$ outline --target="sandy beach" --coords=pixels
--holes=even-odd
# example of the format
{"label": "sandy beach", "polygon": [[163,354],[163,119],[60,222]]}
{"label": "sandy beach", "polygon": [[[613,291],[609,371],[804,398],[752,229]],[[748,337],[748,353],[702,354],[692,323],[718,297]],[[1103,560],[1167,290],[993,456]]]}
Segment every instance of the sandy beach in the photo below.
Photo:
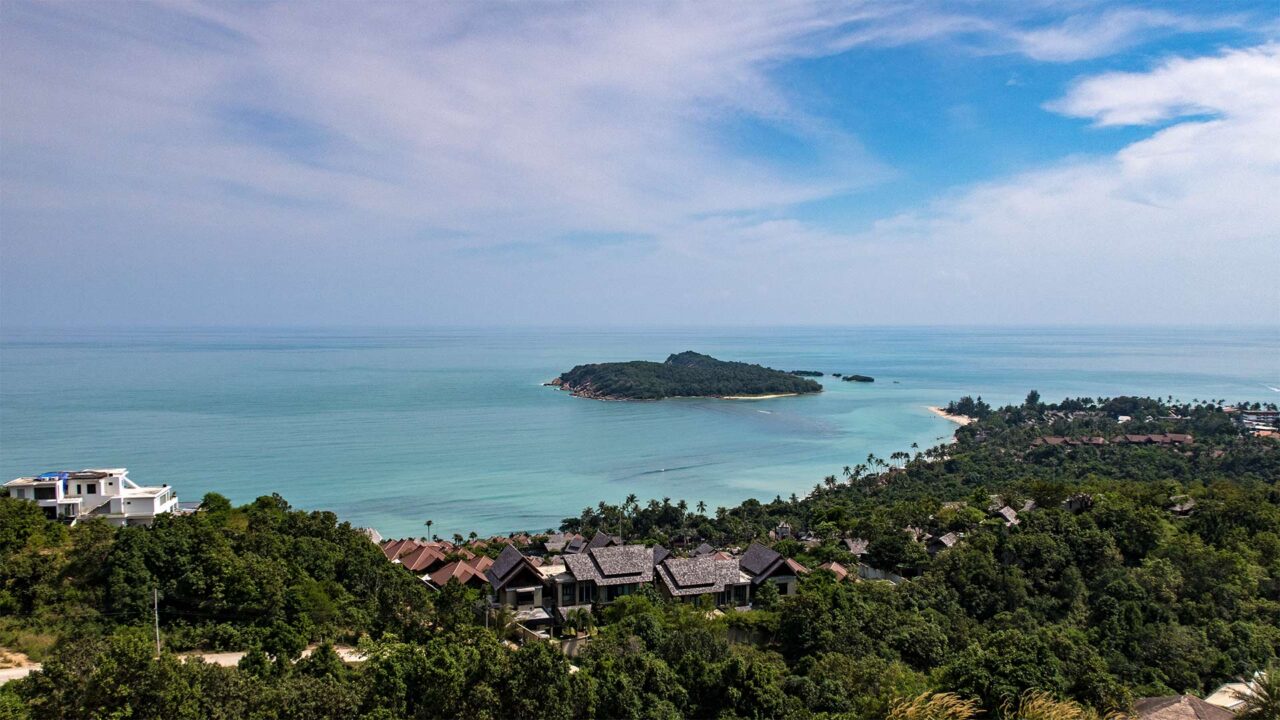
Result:
{"label": "sandy beach", "polygon": [[722,396],[721,399],[736,400],[760,400],[787,397],[798,396],[800,393],[786,393],[782,394],[753,395],[731,396]]}
{"label": "sandy beach", "polygon": [[933,413],[957,424],[963,426],[974,422],[974,418],[966,416],[948,414],[943,408],[928,405],[927,409]]}

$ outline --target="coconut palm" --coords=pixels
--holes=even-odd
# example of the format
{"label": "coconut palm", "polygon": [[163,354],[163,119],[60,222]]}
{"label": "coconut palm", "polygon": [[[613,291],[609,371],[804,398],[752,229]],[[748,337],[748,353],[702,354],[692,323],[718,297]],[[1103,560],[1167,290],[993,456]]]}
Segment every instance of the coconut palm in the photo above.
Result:
{"label": "coconut palm", "polygon": [[433,524],[433,520],[427,519],[424,523],[428,530],[427,537],[428,540],[432,539],[431,528]]}
{"label": "coconut palm", "polygon": [[697,504],[696,508],[699,515],[705,515],[707,507],[706,503],[700,500]]}
{"label": "coconut palm", "polygon": [[1251,692],[1243,693],[1236,693],[1243,703],[1236,716],[1237,720],[1269,720],[1280,717],[1280,666],[1273,666],[1257,676],[1249,685]]}

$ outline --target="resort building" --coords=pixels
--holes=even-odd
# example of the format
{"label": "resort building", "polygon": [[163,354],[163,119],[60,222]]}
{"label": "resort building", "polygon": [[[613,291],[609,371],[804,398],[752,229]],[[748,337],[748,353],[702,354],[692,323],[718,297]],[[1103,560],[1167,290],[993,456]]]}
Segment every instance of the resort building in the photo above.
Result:
{"label": "resort building", "polygon": [[1196,697],[1188,695],[1141,698],[1135,701],[1133,717],[1137,720],[1233,720],[1236,714],[1229,710],[1212,705]]}
{"label": "resort building", "polygon": [[[597,547],[576,555],[566,556],[564,560],[567,572],[572,578],[572,591],[577,600],[576,604],[590,603],[607,604],[621,597],[632,594],[638,590],[641,584],[652,583],[654,576],[653,550],[642,545],[618,545],[603,547]],[[561,597],[568,596],[569,590],[561,588]]]}
{"label": "resort building", "polygon": [[723,559],[710,554],[698,557],[684,558],[668,557],[656,566],[655,573],[659,579],[659,587],[668,596],[685,600],[695,600],[709,597],[715,606],[746,607],[749,603],[752,578],[741,570],[737,561],[733,559]]}
{"label": "resort building", "polygon": [[525,624],[547,623],[551,619],[544,606],[544,574],[534,562],[513,545],[507,545],[485,573],[492,590],[491,602],[496,606],[510,608],[516,612],[516,621]]}
{"label": "resort building", "polygon": [[795,594],[799,575],[810,572],[804,566],[759,543],[752,543],[739,560],[740,569],[748,576],[753,587],[758,587],[766,581],[775,584],[780,595],[785,596]]}
{"label": "resort building", "polygon": [[93,517],[102,518],[114,526],[137,525],[150,525],[158,515],[174,512],[178,506],[177,494],[168,485],[156,486],[139,486],[129,479],[125,468],[51,472],[33,477],[23,477],[7,482],[4,486],[12,497],[33,501],[42,508],[48,518],[73,524],[82,518]]}

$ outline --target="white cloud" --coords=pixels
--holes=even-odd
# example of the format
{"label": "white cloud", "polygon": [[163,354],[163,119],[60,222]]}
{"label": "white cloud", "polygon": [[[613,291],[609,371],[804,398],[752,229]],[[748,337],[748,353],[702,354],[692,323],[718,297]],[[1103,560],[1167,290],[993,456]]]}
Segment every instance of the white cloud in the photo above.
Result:
{"label": "white cloud", "polygon": [[1195,32],[1239,26],[1244,22],[1240,17],[1198,17],[1144,9],[1118,8],[1102,12],[1074,15],[1062,21],[1028,29],[1013,28],[1008,35],[1015,49],[1033,59],[1056,62],[1063,62],[1101,57],[1136,44],[1145,39],[1161,34]]}
{"label": "white cloud", "polygon": [[1050,109],[1075,117],[1093,119],[1098,126],[1147,125],[1189,115],[1219,114],[1237,118],[1260,117],[1278,118],[1280,106],[1280,45],[1267,46],[1226,52],[1218,57],[1187,59],[1175,57],[1149,73],[1110,73],[1090,78],[1076,84],[1064,98],[1049,105]]}
{"label": "white cloud", "polygon": [[[7,33],[0,49],[0,205],[5,215],[5,308],[44,311],[24,299],[41,276],[109,272],[130,280],[127,292],[67,301],[74,311],[105,321],[287,322],[503,318],[611,321],[614,307],[636,321],[907,321],[943,315],[1020,319],[1036,304],[990,306],[988,287],[1047,262],[1050,274],[1096,271],[1096,277],[1129,274],[1144,252],[1230,268],[1255,247],[1246,275],[1275,253],[1262,239],[1277,221],[1263,194],[1275,188],[1274,157],[1257,143],[1273,139],[1274,49],[1171,62],[1149,73],[1098,76],[1076,86],[1054,109],[1104,125],[1155,122],[1208,111],[1218,119],[1175,125],[1111,158],[1081,161],[970,190],[852,237],[794,219],[793,205],[858,190],[895,173],[781,83],[774,71],[790,62],[865,47],[951,41],[968,53],[1015,52],[1050,61],[1092,57],[1158,33],[1200,28],[1207,22],[1151,12],[1092,12],[1054,24],[1037,17],[982,17],[920,4],[845,3],[394,4],[375,5],[358,14],[341,4],[0,4]],[[759,141],[734,142],[739,127],[797,141],[809,158],[797,167]],[[600,246],[555,242],[572,232],[625,233],[644,240]],[[1207,261],[1204,237],[1231,240]],[[934,311],[935,286],[960,298]],[[503,261],[541,242],[544,252]],[[582,296],[614,298],[584,308]]]}

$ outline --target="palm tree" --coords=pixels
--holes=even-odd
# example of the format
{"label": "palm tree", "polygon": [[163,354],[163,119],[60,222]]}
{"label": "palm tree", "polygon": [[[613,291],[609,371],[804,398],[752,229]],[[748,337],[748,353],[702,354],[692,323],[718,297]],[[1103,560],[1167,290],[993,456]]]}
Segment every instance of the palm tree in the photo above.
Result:
{"label": "palm tree", "polygon": [[707,507],[706,503],[701,500],[697,503],[696,507],[699,515],[705,515]]}
{"label": "palm tree", "polygon": [[493,628],[500,639],[508,639],[515,634],[516,622],[515,611],[508,606],[503,605],[494,609],[492,613]]}
{"label": "palm tree", "polygon": [[433,520],[427,519],[424,524],[427,528],[428,532],[428,540],[432,540],[431,532],[431,528],[433,524]]}
{"label": "palm tree", "polygon": [[1248,685],[1250,692],[1236,694],[1244,702],[1236,715],[1237,720],[1268,720],[1280,717],[1280,665],[1274,665],[1256,676]]}

